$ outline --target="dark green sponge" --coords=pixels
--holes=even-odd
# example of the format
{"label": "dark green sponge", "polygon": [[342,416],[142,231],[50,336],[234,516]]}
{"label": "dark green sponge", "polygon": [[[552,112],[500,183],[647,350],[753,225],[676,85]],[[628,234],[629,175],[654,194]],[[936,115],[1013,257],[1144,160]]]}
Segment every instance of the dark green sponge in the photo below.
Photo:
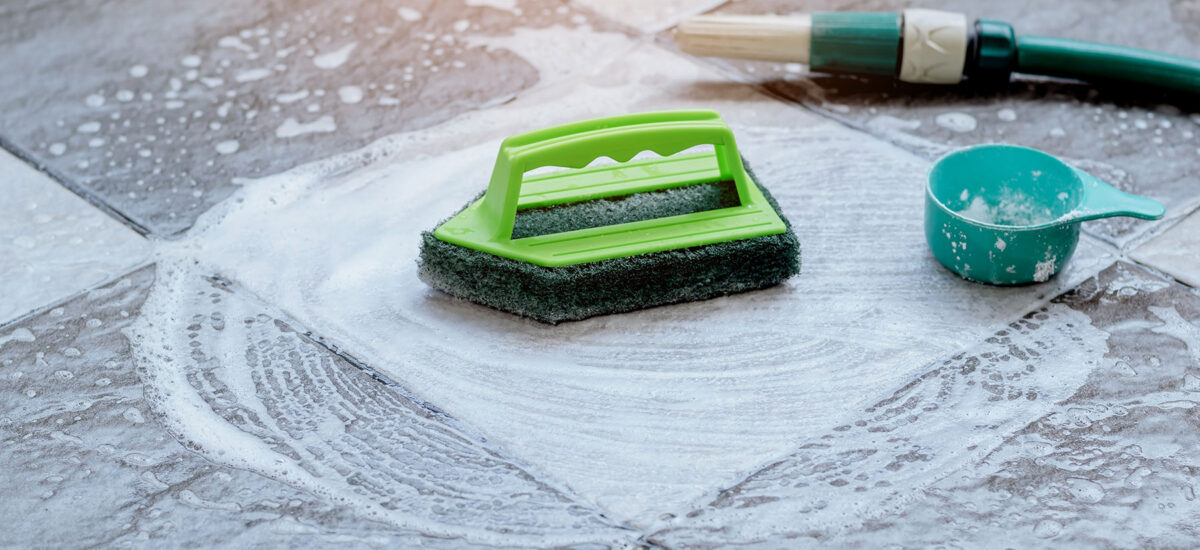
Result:
{"label": "dark green sponge", "polygon": [[[788,228],[785,233],[561,267],[543,267],[440,241],[431,231],[424,232],[418,264],[420,279],[436,289],[467,300],[551,324],[681,302],[701,300],[773,286],[800,272],[800,244],[774,198],[761,186],[747,166],[747,172]],[[513,239],[723,208],[739,204],[732,182],[712,182],[648,193],[519,211],[514,226]]]}

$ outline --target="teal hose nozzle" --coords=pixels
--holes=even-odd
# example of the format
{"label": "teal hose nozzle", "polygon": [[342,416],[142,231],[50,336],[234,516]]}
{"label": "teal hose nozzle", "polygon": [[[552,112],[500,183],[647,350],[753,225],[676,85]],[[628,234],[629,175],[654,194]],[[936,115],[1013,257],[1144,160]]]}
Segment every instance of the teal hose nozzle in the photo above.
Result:
{"label": "teal hose nozzle", "polygon": [[1200,94],[1200,60],[1114,45],[1038,36],[1018,36],[1011,24],[982,18],[970,23],[964,14],[922,9],[907,9],[900,13],[824,12],[794,16],[747,16],[701,15],[682,21],[674,33],[681,50],[695,55],[806,63],[815,72],[889,76],[905,82],[923,84],[957,84],[964,80],[1007,81],[1014,72],[1089,81],[1112,81]]}

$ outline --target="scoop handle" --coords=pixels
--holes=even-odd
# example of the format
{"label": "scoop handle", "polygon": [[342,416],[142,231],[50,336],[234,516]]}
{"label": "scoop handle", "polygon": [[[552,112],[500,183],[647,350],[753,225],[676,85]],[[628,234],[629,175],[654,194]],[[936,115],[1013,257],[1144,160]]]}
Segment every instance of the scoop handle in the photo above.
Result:
{"label": "scoop handle", "polygon": [[1081,201],[1070,221],[1084,221],[1112,217],[1123,216],[1149,220],[1160,219],[1165,213],[1165,206],[1156,200],[1126,193],[1082,170],[1075,169],[1083,184]]}

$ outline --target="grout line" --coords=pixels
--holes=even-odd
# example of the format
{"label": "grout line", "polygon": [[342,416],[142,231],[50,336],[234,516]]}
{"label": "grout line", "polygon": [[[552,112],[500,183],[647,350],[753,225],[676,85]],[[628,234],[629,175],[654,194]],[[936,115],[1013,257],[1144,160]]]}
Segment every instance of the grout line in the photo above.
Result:
{"label": "grout line", "polygon": [[4,136],[0,134],[0,149],[4,150],[48,176],[62,186],[120,223],[128,227],[143,237],[147,237],[154,233],[150,229],[129,217],[110,205],[97,195],[86,188],[74,183],[62,173],[46,164],[39,161],[35,156]]}

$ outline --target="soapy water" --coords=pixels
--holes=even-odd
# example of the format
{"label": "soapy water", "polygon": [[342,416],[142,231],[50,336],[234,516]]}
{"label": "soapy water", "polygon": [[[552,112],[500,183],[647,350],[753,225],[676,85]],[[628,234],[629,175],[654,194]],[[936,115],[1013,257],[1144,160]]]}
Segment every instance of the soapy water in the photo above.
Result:
{"label": "soapy water", "polygon": [[1034,198],[1019,191],[1006,189],[997,197],[974,196],[966,207],[956,211],[960,215],[977,222],[1005,226],[1030,226],[1048,223],[1056,219],[1050,209]]}
{"label": "soapy water", "polygon": [[[724,99],[686,100],[665,93],[721,77],[648,45],[628,52],[615,71],[563,87],[546,87],[498,108],[467,114],[437,128],[390,137],[367,149],[245,185],[237,197],[204,216],[183,246],[266,302],[280,306],[301,324],[469,426],[619,520],[642,526],[721,485],[734,484],[766,457],[777,456],[851,407],[910,375],[935,357],[969,343],[1053,294],[1045,289],[980,288],[922,262],[921,202],[910,191],[920,189],[928,163],[883,143],[863,143],[862,136],[797,109],[780,109],[771,99],[743,88]],[[463,206],[485,186],[501,138],[520,131],[617,112],[700,107],[718,109],[734,127],[741,150],[797,228],[804,251],[803,275],[780,286],[759,292],[548,327],[446,296],[423,285],[416,277],[417,235]],[[1072,285],[1096,266],[1083,246],[1078,268],[1053,284]],[[846,180],[869,182],[852,194],[844,193]],[[875,216],[872,226],[859,223],[863,215]]]}

